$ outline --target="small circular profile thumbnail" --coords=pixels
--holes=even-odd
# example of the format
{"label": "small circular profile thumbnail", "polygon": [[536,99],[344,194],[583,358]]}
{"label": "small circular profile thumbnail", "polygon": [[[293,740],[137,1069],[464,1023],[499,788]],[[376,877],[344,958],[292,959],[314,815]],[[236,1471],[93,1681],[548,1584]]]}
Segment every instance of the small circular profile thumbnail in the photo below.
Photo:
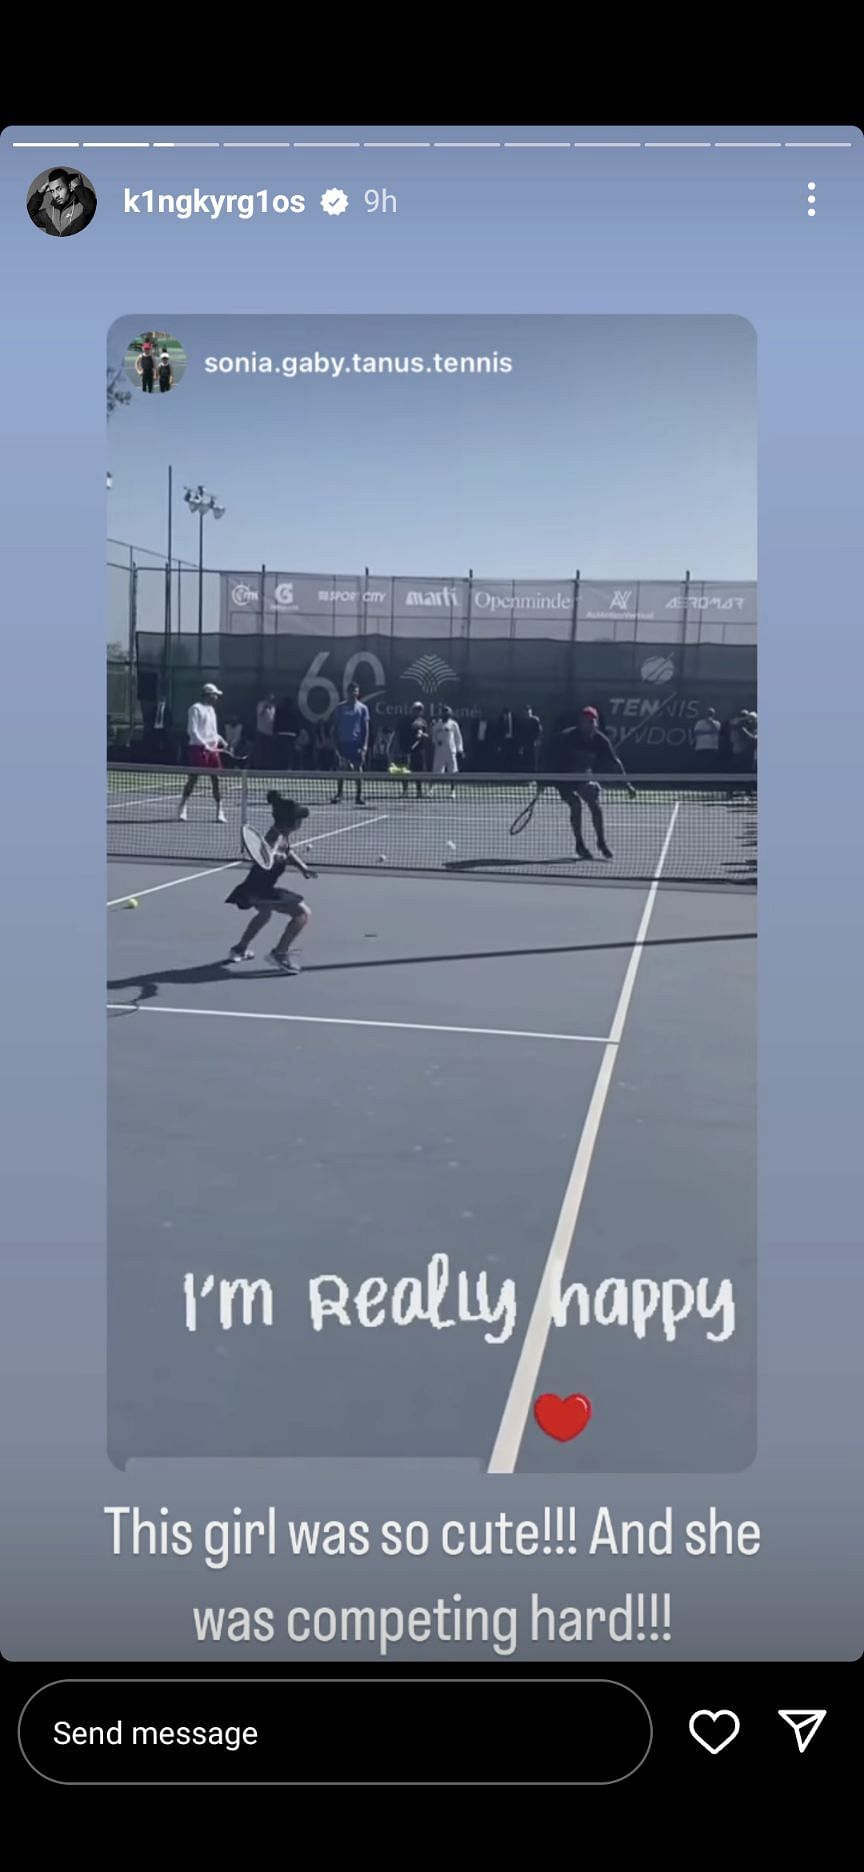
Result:
{"label": "small circular profile thumbnail", "polygon": [[186,369],[187,355],[180,341],[168,332],[146,331],[134,338],[127,347],[124,358],[124,366],[130,381],[136,389],[144,394],[166,394],[173,390],[182,379]]}
{"label": "small circular profile thumbnail", "polygon": [[97,210],[97,198],[92,182],[78,170],[59,166],[41,172],[30,185],[27,194],[27,211],[35,227],[47,235],[54,237],[68,237],[79,233],[88,227]]}

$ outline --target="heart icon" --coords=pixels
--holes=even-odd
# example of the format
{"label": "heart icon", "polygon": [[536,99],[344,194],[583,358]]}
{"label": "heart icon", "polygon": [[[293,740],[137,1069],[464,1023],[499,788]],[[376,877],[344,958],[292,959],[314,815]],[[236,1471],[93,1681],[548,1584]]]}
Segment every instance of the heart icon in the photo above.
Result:
{"label": "heart icon", "polygon": [[574,1439],[584,1431],[592,1415],[592,1407],[589,1399],[582,1394],[573,1394],[565,1398],[552,1394],[543,1394],[535,1400],[534,1415],[539,1427],[549,1436],[563,1442]]}
{"label": "heart icon", "polygon": [[[740,1730],[740,1722],[735,1712],[726,1709],[713,1712],[703,1709],[695,1712],[690,1718],[689,1729],[693,1738],[712,1755],[716,1755],[723,1751],[737,1736]],[[717,1724],[725,1724],[729,1726],[728,1733],[722,1734],[720,1740],[708,1739],[717,1734]]]}

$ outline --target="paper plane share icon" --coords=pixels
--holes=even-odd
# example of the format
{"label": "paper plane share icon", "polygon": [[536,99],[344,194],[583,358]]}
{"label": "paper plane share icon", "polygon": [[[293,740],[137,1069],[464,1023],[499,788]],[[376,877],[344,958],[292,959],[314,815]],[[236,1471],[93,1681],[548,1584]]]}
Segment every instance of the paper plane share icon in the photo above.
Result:
{"label": "paper plane share icon", "polygon": [[778,1714],[794,1731],[799,1753],[803,1754],[825,1719],[827,1710],[779,1710]]}

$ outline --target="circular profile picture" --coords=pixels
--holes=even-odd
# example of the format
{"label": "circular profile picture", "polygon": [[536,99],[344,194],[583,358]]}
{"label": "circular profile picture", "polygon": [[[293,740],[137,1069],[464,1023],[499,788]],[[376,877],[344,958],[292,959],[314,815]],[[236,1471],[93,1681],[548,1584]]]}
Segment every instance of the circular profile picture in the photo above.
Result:
{"label": "circular profile picture", "polygon": [[97,198],[92,183],[77,170],[62,165],[41,172],[30,186],[27,195],[27,210],[35,227],[47,235],[55,237],[68,237],[79,233],[88,227],[96,212]]}
{"label": "circular profile picture", "polygon": [[126,373],[136,390],[144,394],[165,394],[171,392],[183,378],[187,364],[186,352],[178,339],[169,333],[160,331],[147,331],[134,338],[127,348],[124,359]]}

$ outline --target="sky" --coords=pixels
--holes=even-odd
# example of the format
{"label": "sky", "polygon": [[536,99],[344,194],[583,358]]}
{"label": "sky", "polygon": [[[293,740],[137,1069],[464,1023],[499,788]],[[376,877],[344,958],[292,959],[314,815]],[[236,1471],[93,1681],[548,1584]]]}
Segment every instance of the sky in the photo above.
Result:
{"label": "sky", "polygon": [[[174,333],[190,358],[183,379],[168,396],[134,394],[107,422],[108,535],[163,553],[167,551],[167,470],[174,469],[174,555],[197,560],[197,524],[182,502],[183,485],[203,483],[227,509],[222,521],[205,521],[205,565],[227,569],[391,574],[517,578],[676,578],[747,580],[756,577],[756,336],[748,321],[727,317],[514,317],[172,316],[164,313],[119,322],[109,335],[109,362],[119,362],[131,336],[149,326]],[[490,356],[514,360],[510,374],[312,375],[206,373],[205,358],[332,356]]]}

